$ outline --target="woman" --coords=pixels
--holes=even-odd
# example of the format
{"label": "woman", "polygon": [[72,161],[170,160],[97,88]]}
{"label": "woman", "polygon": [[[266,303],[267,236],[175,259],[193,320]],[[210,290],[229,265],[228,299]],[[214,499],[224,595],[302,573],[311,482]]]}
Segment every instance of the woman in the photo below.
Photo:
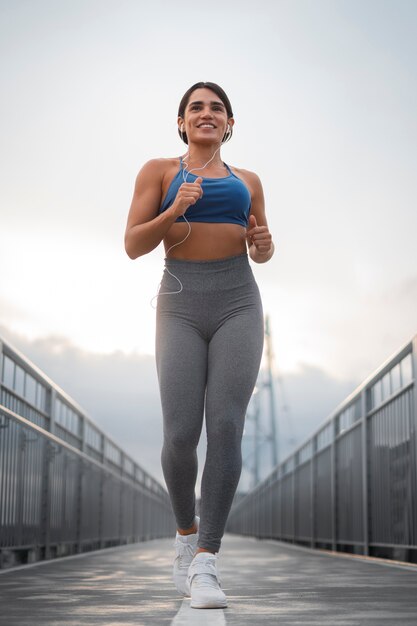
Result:
{"label": "woman", "polygon": [[[214,83],[200,82],[188,89],[181,101],[178,114],[178,133],[189,149],[184,157],[154,159],[147,162],[138,174],[126,228],[125,241],[126,252],[132,260],[151,251],[163,240],[165,250],[165,270],[158,295],[156,341],[156,359],[164,423],[164,442],[161,457],[163,471],[178,526],[175,543],[174,582],[180,594],[191,595],[191,608],[227,607],[227,599],[220,586],[216,562],[227,519],[241,473],[241,441],[246,410],[258,375],[263,345],[263,315],[259,292],[248,261],[248,253],[253,262],[262,263],[270,259],[275,250],[265,215],[262,185],[257,175],[249,171],[226,165],[221,159],[219,147],[232,136],[234,120],[230,102],[224,90]],[[195,486],[197,475],[197,447],[201,433],[204,411],[206,416],[207,452],[201,487],[200,519],[195,516]]]}

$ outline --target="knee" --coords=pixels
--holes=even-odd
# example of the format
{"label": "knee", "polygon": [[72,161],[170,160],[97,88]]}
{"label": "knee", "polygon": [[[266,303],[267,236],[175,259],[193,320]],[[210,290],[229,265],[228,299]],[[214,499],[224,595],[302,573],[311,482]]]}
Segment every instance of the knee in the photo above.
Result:
{"label": "knee", "polygon": [[189,453],[195,451],[198,445],[198,438],[192,433],[185,431],[176,431],[170,434],[166,434],[164,438],[164,447],[172,451],[176,454],[184,454]]}
{"label": "knee", "polygon": [[214,424],[211,424],[207,432],[207,438],[209,443],[212,442],[216,444],[216,446],[222,447],[226,447],[229,449],[233,446],[240,446],[243,432],[244,420],[234,420],[229,417],[222,417],[224,418],[217,419]]}

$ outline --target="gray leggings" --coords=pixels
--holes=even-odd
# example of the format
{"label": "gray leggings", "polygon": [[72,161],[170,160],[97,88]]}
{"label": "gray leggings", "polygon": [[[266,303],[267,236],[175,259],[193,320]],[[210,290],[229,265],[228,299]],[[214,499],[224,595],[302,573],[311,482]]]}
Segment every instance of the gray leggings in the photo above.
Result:
{"label": "gray leggings", "polygon": [[162,467],[177,524],[180,529],[188,529],[193,525],[195,513],[195,487],[197,475],[197,446],[200,438],[204,412],[206,417],[207,449],[201,487],[199,546],[218,553],[234,495],[240,478],[242,464],[241,443],[246,410],[257,379],[263,347],[263,314],[259,291],[246,254],[213,261],[197,261],[166,259],[160,293],[179,290],[179,282],[168,273],[167,269],[180,279],[183,286],[181,293],[159,296],[157,305],[156,360],[162,406],[164,441],[161,456]]}

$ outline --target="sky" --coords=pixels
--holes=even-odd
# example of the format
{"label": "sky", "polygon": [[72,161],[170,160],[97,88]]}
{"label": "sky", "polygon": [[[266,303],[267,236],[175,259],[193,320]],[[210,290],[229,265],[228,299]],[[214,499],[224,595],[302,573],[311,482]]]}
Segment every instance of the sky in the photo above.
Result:
{"label": "sky", "polygon": [[[160,471],[156,455],[162,425],[153,368],[155,312],[150,303],[156,293],[163,269],[163,247],[132,262],[124,252],[123,236],[136,173],[149,158],[185,154],[176,130],[177,105],[188,87],[201,79],[220,83],[229,95],[235,114],[234,136],[221,153],[225,162],[257,172],[265,191],[267,216],[277,251],[268,264],[252,265],[272,327],[276,375],[281,405],[287,407],[281,431],[298,433],[282,441],[282,450],[304,437],[364,378],[412,337],[417,331],[416,187],[417,143],[417,3],[406,0],[296,0],[251,2],[244,0],[210,3],[120,0],[0,0],[0,277],[0,331],[13,342],[88,409],[97,422],[111,429],[112,420],[103,401],[98,372],[111,376],[111,363],[117,363],[112,384],[120,415],[117,436],[137,454],[152,452],[149,462],[156,475]],[[146,398],[153,418],[155,447],[146,449],[127,435],[135,419],[134,402]],[[83,360],[89,388],[83,391],[75,370],[62,368],[76,356]],[[125,389],[126,402],[116,390]],[[138,417],[139,435],[144,421]]]}

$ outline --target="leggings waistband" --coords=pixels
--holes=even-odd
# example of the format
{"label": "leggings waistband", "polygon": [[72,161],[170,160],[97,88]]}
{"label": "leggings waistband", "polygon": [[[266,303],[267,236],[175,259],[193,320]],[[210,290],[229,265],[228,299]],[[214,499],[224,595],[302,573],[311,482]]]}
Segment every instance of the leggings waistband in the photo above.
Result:
{"label": "leggings waistband", "polygon": [[177,289],[177,284],[172,283],[173,276],[177,277],[183,285],[184,289],[190,289],[200,291],[206,291],[230,289],[233,287],[238,287],[253,280],[253,276],[247,253],[238,255],[214,260],[188,260],[169,258],[165,258],[165,269],[163,281],[168,283],[165,290],[170,291],[169,284],[173,290]]}
{"label": "leggings waistband", "polygon": [[174,267],[184,268],[187,271],[194,272],[204,270],[204,271],[209,270],[220,271],[237,267],[249,262],[247,253],[242,253],[242,254],[211,260],[200,260],[180,259],[169,257],[165,257],[165,266],[170,269]]}

